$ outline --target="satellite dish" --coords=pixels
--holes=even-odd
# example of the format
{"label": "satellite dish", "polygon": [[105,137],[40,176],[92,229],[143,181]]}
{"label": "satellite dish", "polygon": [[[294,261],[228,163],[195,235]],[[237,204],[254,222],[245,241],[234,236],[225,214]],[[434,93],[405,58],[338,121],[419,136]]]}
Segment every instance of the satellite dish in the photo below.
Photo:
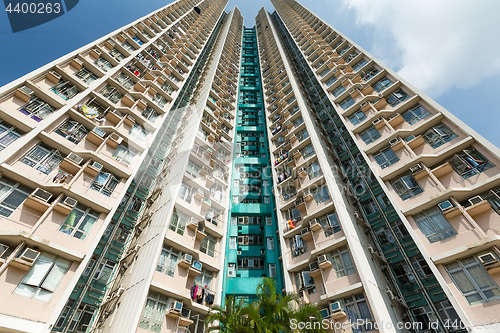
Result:
{"label": "satellite dish", "polygon": [[201,13],[201,11],[199,7],[196,6],[192,9],[195,9],[193,10],[199,14]]}

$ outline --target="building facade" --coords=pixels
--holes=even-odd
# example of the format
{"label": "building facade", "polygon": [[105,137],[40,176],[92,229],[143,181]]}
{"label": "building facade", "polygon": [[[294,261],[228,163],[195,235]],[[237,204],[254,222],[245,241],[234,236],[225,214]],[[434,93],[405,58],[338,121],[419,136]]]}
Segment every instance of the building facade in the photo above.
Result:
{"label": "building facade", "polygon": [[[295,0],[272,0],[275,13],[260,9],[252,28],[245,28],[239,8],[226,12],[227,0],[179,0],[0,88],[0,215],[0,332],[204,332],[206,314],[229,295],[251,301],[263,276],[274,278],[280,291],[297,293],[304,302],[317,304],[323,317],[344,328],[354,332],[499,332],[493,322],[500,320],[500,197],[500,151],[432,100]],[[351,325],[361,318],[364,324]]]}

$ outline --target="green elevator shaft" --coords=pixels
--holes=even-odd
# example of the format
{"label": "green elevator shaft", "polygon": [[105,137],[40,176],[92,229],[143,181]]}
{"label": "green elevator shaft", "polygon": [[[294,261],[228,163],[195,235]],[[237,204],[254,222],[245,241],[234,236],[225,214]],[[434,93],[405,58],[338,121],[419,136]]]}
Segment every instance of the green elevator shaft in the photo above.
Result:
{"label": "green elevator shaft", "polygon": [[280,253],[279,240],[276,233],[277,223],[275,212],[275,202],[272,190],[272,177],[267,136],[257,44],[255,28],[248,29],[244,27],[242,43],[242,54],[240,72],[234,159],[233,164],[233,174],[231,184],[231,205],[227,230],[222,303],[229,294],[250,301],[256,297],[256,288],[261,282],[263,277],[271,277],[275,279],[279,291],[284,287],[281,263],[279,259]]}

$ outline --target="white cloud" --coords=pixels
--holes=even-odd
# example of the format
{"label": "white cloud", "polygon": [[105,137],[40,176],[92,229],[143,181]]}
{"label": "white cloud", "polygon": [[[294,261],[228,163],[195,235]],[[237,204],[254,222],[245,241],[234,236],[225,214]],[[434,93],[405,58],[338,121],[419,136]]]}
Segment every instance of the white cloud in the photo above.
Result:
{"label": "white cloud", "polygon": [[[398,52],[390,52],[392,58],[385,61],[400,64],[399,74],[420,89],[436,98],[453,87],[467,89],[490,77],[500,74],[500,63],[499,59],[500,49],[500,21],[497,16],[500,11],[500,0],[484,0],[478,1],[460,0],[343,0],[343,5],[356,12],[356,23],[365,27],[373,27],[378,34],[389,34],[388,38],[376,38],[371,50],[376,53],[385,48],[397,48]],[[392,41],[396,45],[387,45]]]}

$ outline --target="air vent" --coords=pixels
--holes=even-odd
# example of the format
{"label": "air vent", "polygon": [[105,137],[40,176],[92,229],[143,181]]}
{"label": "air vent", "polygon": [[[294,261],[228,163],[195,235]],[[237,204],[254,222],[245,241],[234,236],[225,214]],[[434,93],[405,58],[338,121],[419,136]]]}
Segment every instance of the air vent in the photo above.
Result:
{"label": "air vent", "polygon": [[410,168],[410,172],[414,173],[415,174],[423,170],[423,165],[419,163],[419,164],[414,165],[411,167]]}
{"label": "air vent", "polygon": [[75,207],[77,205],[78,201],[70,197],[66,197],[64,201],[63,200],[63,204],[64,204],[71,207]]}
{"label": "air vent", "polygon": [[70,160],[74,162],[79,165],[83,160],[83,158],[73,153],[71,153],[66,157]]}
{"label": "air vent", "polygon": [[498,260],[493,253],[489,252],[478,256],[478,258],[481,262],[485,266],[493,264],[498,262]]}
{"label": "air vent", "polygon": [[28,247],[29,248],[26,248],[20,256],[19,258],[26,261],[33,263],[38,257],[40,254],[40,252],[35,250]]}
{"label": "air vent", "polygon": [[51,193],[39,188],[37,188],[33,193],[32,195],[37,198],[45,202],[49,202],[48,201],[52,196],[52,194]]}
{"label": "air vent", "polygon": [[482,197],[478,195],[479,196],[475,196],[469,199],[468,200],[471,205],[473,205],[479,203],[483,201],[483,198]]}

